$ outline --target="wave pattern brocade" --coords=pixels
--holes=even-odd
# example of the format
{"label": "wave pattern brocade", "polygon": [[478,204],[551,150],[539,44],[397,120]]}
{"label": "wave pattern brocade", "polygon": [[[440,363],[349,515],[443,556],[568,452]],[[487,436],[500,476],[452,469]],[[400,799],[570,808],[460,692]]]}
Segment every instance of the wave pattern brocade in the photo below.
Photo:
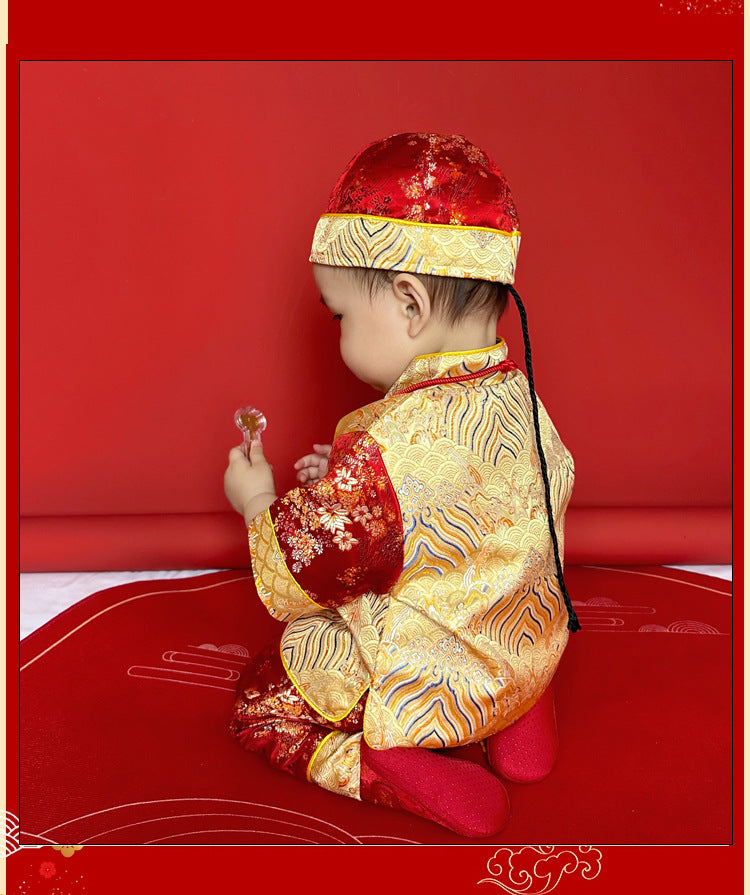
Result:
{"label": "wave pattern brocade", "polygon": [[[377,443],[400,508],[403,531],[403,568],[387,594],[368,593],[335,608],[311,610],[289,623],[282,639],[282,655],[293,682],[318,712],[334,719],[346,714],[369,687],[364,718],[365,741],[375,749],[405,746],[440,748],[479,740],[511,724],[534,704],[550,682],[568,640],[567,614],[557,581],[527,379],[517,370],[456,383],[449,378],[483,370],[507,358],[507,347],[502,344],[462,355],[448,354],[416,358],[385,398],[350,414],[339,423],[336,438],[364,431]],[[573,488],[574,462],[540,402],[539,413],[558,542],[563,548],[564,514]],[[438,378],[447,380],[399,395],[405,388]]]}
{"label": "wave pattern brocade", "polygon": [[513,284],[521,233],[508,233],[465,227],[445,227],[398,221],[375,217],[325,215],[320,218],[315,230],[310,257],[310,262],[339,267],[366,267],[452,277],[468,277]]}

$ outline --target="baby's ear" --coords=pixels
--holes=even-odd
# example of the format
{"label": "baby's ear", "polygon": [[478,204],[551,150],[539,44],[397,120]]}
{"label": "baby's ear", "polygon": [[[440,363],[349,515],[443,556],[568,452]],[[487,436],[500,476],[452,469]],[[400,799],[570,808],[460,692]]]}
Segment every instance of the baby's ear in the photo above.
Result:
{"label": "baby's ear", "polygon": [[429,294],[425,286],[420,279],[410,273],[398,273],[391,284],[391,288],[408,328],[409,335],[415,337],[420,334],[430,319],[431,311],[431,304]]}

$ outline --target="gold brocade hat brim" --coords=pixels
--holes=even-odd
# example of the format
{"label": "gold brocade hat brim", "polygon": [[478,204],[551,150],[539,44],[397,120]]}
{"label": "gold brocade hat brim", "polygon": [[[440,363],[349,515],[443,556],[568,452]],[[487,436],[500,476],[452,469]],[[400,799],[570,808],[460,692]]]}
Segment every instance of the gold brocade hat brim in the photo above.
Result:
{"label": "gold brocade hat brim", "polygon": [[333,214],[322,214],[316,226],[309,260],[314,263],[340,267],[374,268],[440,276],[478,279],[513,284],[521,234],[518,230],[510,232],[483,227],[415,222],[364,214]]}

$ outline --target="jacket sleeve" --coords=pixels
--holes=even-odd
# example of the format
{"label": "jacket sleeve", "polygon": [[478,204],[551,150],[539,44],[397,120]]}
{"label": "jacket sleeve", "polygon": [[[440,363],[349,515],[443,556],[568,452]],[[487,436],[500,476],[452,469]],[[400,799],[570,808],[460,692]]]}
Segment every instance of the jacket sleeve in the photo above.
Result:
{"label": "jacket sleeve", "polygon": [[352,601],[366,592],[387,593],[393,586],[403,570],[403,531],[400,507],[377,444],[367,432],[352,432],[337,438],[332,448],[327,475],[313,486],[293,489],[252,521],[249,527],[249,542],[254,576],[258,594],[271,615],[280,620],[290,620],[317,608],[331,609]]}

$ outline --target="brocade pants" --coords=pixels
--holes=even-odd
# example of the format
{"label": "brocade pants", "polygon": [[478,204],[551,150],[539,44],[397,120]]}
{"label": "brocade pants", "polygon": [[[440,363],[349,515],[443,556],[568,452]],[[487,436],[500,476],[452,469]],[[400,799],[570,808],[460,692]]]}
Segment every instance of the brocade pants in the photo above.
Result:
{"label": "brocade pants", "polygon": [[301,779],[311,781],[334,792],[359,799],[360,747],[366,693],[345,718],[339,721],[331,721],[318,714],[302,697],[289,678],[281,660],[278,641],[267,647],[246,666],[239,679],[230,730],[245,750],[262,754],[271,766]]}

